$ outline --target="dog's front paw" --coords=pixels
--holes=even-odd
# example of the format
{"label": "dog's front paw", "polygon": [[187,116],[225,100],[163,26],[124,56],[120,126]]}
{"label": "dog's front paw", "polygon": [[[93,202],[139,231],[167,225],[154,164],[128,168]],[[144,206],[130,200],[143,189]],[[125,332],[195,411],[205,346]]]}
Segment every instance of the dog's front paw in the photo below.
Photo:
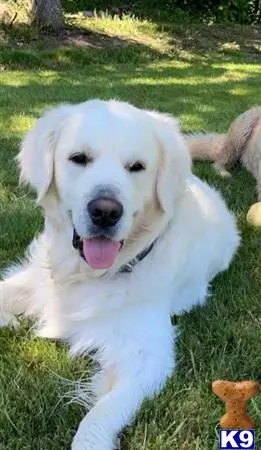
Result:
{"label": "dog's front paw", "polygon": [[78,436],[78,432],[72,442],[71,450],[116,450],[116,448],[112,443],[111,445],[104,441],[98,437],[94,440],[93,436],[87,436],[89,435],[82,436]]}
{"label": "dog's front paw", "polygon": [[93,443],[93,440],[89,441],[89,439],[78,439],[78,437],[75,441],[75,438],[72,443],[71,450],[116,450],[116,447],[112,445],[113,446],[108,446],[108,444],[103,442],[98,442],[99,439],[98,439],[96,444]]}
{"label": "dog's front paw", "polygon": [[71,450],[115,450],[115,446],[109,435],[111,433],[107,433],[108,430],[104,429],[97,424],[95,420],[89,419],[87,415],[82,421],[72,443]]}

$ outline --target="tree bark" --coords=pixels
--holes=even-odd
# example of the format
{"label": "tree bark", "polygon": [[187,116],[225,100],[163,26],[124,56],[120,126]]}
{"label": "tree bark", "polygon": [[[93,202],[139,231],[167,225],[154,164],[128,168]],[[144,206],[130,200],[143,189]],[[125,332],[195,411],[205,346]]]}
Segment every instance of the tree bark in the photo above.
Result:
{"label": "tree bark", "polygon": [[50,29],[56,31],[58,31],[62,29],[64,25],[62,8],[61,4],[61,0],[32,0],[32,25],[38,28],[43,29]]}

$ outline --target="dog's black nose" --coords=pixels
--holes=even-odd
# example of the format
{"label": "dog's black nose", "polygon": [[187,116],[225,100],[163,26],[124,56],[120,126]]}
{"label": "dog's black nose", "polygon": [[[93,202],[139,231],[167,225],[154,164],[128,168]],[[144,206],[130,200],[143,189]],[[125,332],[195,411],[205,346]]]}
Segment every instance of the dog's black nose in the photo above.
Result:
{"label": "dog's black nose", "polygon": [[117,201],[113,199],[105,198],[98,198],[88,203],[88,211],[93,223],[98,226],[105,228],[114,226],[118,222],[122,216],[123,212],[123,208],[121,204]]}

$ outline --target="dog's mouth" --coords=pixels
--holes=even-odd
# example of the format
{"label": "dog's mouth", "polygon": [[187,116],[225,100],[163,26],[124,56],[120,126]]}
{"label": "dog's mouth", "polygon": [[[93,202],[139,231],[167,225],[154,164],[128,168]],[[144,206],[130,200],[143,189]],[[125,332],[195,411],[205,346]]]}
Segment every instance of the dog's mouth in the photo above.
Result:
{"label": "dog's mouth", "polygon": [[78,234],[74,228],[73,241],[73,245],[75,249],[78,249],[80,254],[84,259],[92,268],[97,269],[107,269],[111,267],[114,263],[123,245],[124,241],[117,241],[104,236],[99,236],[88,238],[81,238]]}

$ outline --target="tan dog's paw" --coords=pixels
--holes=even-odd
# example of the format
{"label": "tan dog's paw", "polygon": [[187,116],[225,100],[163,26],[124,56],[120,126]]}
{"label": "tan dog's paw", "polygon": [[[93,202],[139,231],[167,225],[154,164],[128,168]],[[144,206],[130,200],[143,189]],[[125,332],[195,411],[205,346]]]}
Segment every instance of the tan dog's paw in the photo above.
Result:
{"label": "tan dog's paw", "polygon": [[218,163],[216,162],[212,164],[212,166],[221,177],[227,178],[231,177],[231,173],[224,168],[226,167],[224,167]]}

